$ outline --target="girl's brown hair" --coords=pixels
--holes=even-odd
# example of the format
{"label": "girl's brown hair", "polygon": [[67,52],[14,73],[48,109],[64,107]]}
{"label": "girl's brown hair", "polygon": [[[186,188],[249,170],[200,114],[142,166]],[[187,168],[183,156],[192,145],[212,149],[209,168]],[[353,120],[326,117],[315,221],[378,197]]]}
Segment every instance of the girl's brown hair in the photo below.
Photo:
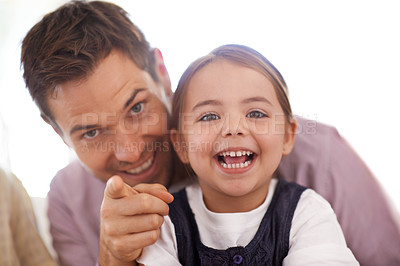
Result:
{"label": "girl's brown hair", "polygon": [[273,85],[280,104],[286,117],[288,124],[292,118],[292,112],[288,97],[288,91],[287,86],[280,72],[261,54],[255,50],[246,46],[240,45],[225,45],[217,48],[207,55],[198,59],[191,64],[186,70],[179,81],[178,86],[174,94],[173,101],[171,127],[172,128],[180,131],[180,115],[183,111],[184,107],[184,101],[187,91],[188,84],[194,75],[200,70],[209,64],[218,60],[226,60],[254,70],[266,76]]}

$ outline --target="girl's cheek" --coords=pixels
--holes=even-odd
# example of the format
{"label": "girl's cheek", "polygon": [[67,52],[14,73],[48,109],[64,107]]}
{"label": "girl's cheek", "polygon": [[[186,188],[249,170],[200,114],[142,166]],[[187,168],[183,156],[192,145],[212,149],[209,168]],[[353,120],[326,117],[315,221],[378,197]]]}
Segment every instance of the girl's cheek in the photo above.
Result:
{"label": "girl's cheek", "polygon": [[210,136],[204,135],[198,135],[192,134],[194,135],[186,135],[185,139],[186,139],[185,143],[189,153],[199,153],[211,151],[213,146],[213,142],[210,138]]}

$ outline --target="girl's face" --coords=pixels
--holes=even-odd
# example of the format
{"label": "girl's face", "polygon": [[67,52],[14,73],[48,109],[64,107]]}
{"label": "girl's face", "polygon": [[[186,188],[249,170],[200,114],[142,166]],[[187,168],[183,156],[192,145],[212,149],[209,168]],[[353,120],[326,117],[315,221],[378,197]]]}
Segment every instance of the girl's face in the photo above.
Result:
{"label": "girl's face", "polygon": [[296,123],[287,124],[285,115],[280,105],[272,84],[267,78],[257,71],[239,65],[226,60],[219,60],[208,65],[196,73],[189,83],[181,119],[183,142],[185,148],[178,152],[180,157],[185,163],[189,163],[197,175],[203,191],[204,201],[210,210],[218,212],[230,212],[247,211],[255,208],[263,202],[268,191],[270,181],[281,160],[282,155],[290,152],[294,142],[294,133],[296,129]]}

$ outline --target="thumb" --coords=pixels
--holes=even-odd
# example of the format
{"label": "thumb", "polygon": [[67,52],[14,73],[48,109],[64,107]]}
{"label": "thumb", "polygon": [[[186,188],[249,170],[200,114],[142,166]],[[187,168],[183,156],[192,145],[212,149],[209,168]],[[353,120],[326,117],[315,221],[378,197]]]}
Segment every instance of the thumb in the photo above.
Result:
{"label": "thumb", "polygon": [[[104,196],[113,199],[118,199],[122,198],[127,197],[135,191],[132,189],[126,184],[124,182],[120,176],[115,175],[110,178],[107,182],[104,194]],[[137,194],[137,193],[138,192],[134,193]]]}

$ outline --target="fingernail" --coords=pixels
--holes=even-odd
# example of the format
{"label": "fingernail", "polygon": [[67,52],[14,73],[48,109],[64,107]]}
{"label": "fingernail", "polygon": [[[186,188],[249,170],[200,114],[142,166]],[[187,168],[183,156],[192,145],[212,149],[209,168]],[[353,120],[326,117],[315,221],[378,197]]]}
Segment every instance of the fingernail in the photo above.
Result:
{"label": "fingernail", "polygon": [[113,180],[113,178],[109,178],[108,182],[107,180],[107,185],[109,185],[113,192],[116,190],[115,187]]}

